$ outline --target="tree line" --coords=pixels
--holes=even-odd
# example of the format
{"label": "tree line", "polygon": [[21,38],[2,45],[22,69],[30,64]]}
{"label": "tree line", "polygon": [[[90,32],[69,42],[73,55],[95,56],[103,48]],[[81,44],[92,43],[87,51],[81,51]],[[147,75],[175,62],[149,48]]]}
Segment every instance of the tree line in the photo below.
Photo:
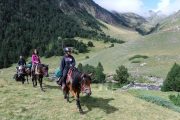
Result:
{"label": "tree line", "polygon": [[[73,46],[80,52],[87,52],[87,47],[83,43],[71,38],[78,37],[91,38],[99,40],[103,40],[111,42],[119,42],[119,40],[114,39],[107,36],[102,32],[100,28],[100,24],[90,15],[85,11],[79,11],[79,14],[77,16],[73,15],[66,15],[59,7],[59,0],[1,0],[0,3],[0,68],[9,67],[12,63],[17,62],[20,54],[26,57],[30,56],[32,49],[37,48],[41,56],[49,57],[55,55],[62,55],[62,48],[61,46],[62,40],[72,42]],[[82,22],[86,22],[86,27],[91,29],[86,29],[82,26]],[[58,39],[59,35],[62,39]]]}

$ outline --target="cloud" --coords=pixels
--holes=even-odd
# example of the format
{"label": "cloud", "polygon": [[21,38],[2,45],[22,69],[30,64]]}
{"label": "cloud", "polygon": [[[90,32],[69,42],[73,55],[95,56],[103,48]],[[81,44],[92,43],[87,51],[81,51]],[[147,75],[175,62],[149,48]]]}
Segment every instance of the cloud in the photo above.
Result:
{"label": "cloud", "polygon": [[[148,16],[149,15],[148,12],[149,10],[153,10],[153,11],[157,12],[161,11],[162,14],[169,15],[180,10],[180,0],[156,0],[157,3],[156,4],[155,3],[153,8],[149,8],[147,1],[148,2],[152,2],[149,0],[150,1],[140,0],[94,0],[95,2],[106,9],[110,11],[124,12],[133,12],[144,16]],[[150,9],[147,9],[148,8]]]}
{"label": "cloud", "polygon": [[169,15],[173,13],[178,11],[179,9],[180,11],[180,0],[160,0],[159,4],[158,2],[158,7],[153,11],[160,11],[164,14]]}
{"label": "cloud", "polygon": [[143,10],[143,4],[142,0],[94,0],[96,3],[110,11],[114,10],[118,12],[132,12],[141,14],[143,13],[142,8]]}

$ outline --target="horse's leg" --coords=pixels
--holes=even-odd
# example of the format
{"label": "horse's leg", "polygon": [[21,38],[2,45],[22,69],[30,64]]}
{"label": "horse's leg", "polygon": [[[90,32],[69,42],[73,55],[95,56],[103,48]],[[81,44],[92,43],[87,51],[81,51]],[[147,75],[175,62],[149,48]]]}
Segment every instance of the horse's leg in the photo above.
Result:
{"label": "horse's leg", "polygon": [[25,81],[25,80],[24,76],[21,75],[20,78],[22,82],[23,85]]}
{"label": "horse's leg", "polygon": [[39,76],[35,75],[35,86],[37,86],[37,81],[38,77]]}
{"label": "horse's leg", "polygon": [[80,92],[77,92],[76,95],[76,104],[78,108],[80,113],[83,114],[83,111],[81,107],[80,100],[79,96]]}
{"label": "horse's leg", "polygon": [[35,76],[33,74],[32,79],[33,87],[35,87],[35,82],[34,84],[35,80]]}
{"label": "horse's leg", "polygon": [[28,78],[28,74],[26,78],[27,80],[28,85],[29,83]]}
{"label": "horse's leg", "polygon": [[67,102],[71,102],[69,100],[69,86],[66,86],[66,96]]}
{"label": "horse's leg", "polygon": [[42,81],[43,79],[44,78],[40,77],[38,79],[40,86],[41,90],[44,92],[42,85]]}

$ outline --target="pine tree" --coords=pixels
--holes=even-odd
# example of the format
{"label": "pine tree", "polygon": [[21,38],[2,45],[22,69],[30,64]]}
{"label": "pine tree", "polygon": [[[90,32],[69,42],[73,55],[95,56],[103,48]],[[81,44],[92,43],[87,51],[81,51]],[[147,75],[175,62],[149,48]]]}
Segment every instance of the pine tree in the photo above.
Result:
{"label": "pine tree", "polygon": [[95,80],[97,83],[104,83],[105,81],[105,74],[103,73],[104,69],[101,63],[99,62],[97,67],[95,71],[96,71]]}
{"label": "pine tree", "polygon": [[179,65],[175,63],[168,74],[164,82],[163,81],[163,85],[161,89],[163,91],[175,91],[180,92],[180,65]]}
{"label": "pine tree", "polygon": [[82,63],[79,63],[78,68],[78,69],[81,73],[83,71],[83,67]]}
{"label": "pine tree", "polygon": [[117,68],[116,73],[113,77],[114,80],[118,81],[119,84],[124,84],[128,82],[129,75],[128,70],[125,66],[121,65],[123,66],[118,67],[118,70]]}

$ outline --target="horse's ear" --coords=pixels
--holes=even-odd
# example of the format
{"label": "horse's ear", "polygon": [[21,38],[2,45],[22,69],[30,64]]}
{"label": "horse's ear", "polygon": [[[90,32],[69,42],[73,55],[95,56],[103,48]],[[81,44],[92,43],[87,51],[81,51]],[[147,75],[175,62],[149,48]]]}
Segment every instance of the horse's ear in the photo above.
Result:
{"label": "horse's ear", "polygon": [[91,73],[87,75],[91,76],[90,77],[94,74],[92,73]]}

